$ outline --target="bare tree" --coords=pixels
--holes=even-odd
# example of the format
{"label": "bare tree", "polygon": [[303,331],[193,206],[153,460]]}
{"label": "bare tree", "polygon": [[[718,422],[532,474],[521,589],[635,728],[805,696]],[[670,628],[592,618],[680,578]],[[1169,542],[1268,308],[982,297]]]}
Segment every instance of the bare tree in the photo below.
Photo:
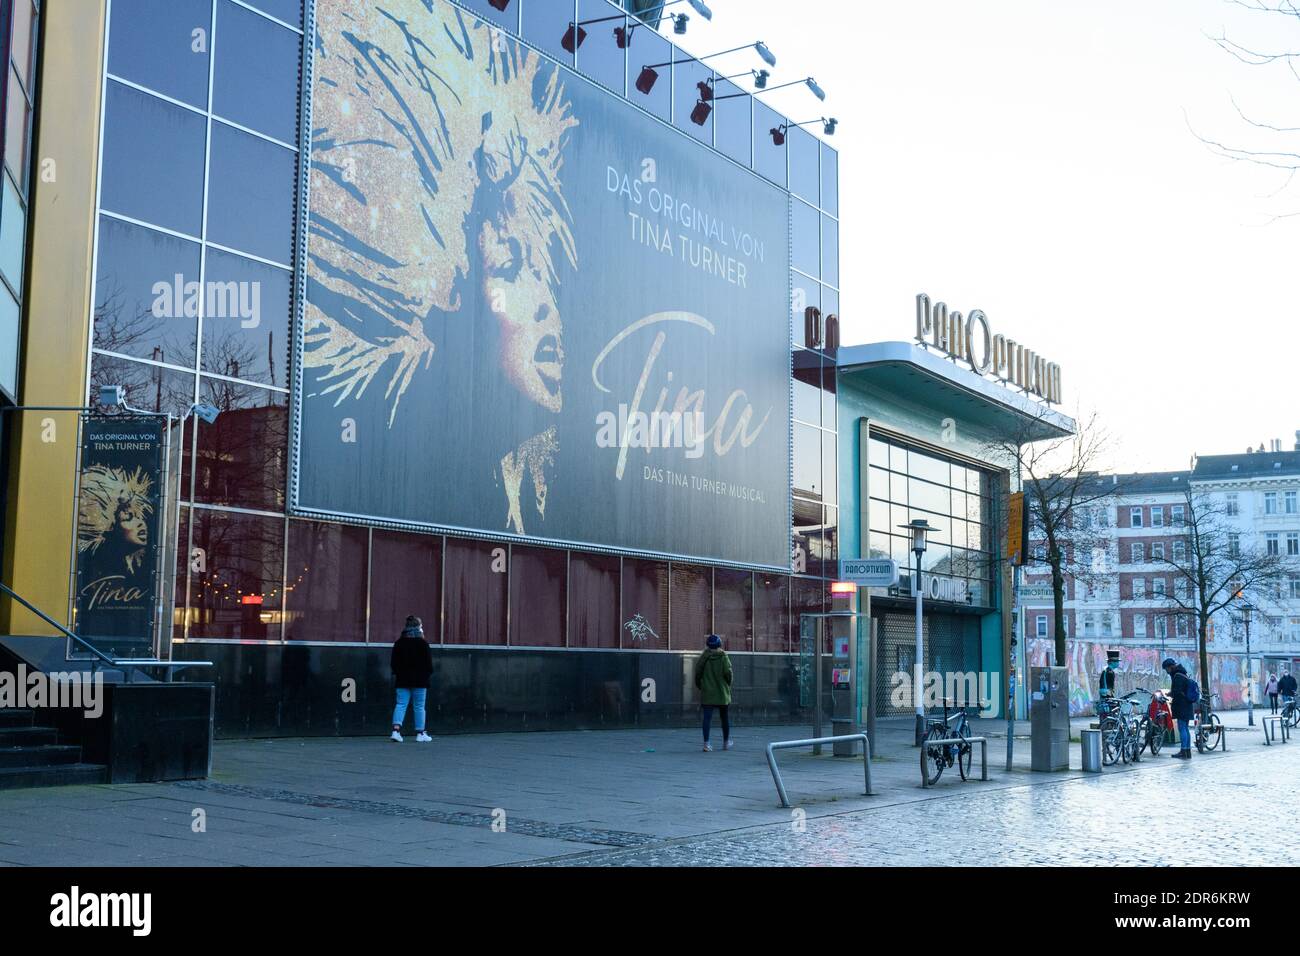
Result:
{"label": "bare tree", "polygon": [[1096,506],[1122,489],[1100,480],[1099,467],[1110,447],[1110,440],[1093,414],[1077,424],[1075,434],[1044,439],[1046,408],[1043,415],[1030,419],[986,444],[985,453],[991,459],[1015,462],[1025,498],[1024,520],[1044,544],[1042,557],[1035,556],[1033,547],[1025,558],[1046,568],[1051,572],[1054,610],[1055,663],[1066,661],[1065,603],[1068,581],[1075,578],[1086,584],[1103,578],[1106,566],[1094,567],[1093,553],[1108,540],[1087,514]]}
{"label": "bare tree", "polygon": [[1207,640],[1209,625],[1215,614],[1244,599],[1256,601],[1269,598],[1295,568],[1291,561],[1279,554],[1271,554],[1251,537],[1247,537],[1236,530],[1226,500],[1217,500],[1212,493],[1194,490],[1189,486],[1185,492],[1183,538],[1157,562],[1170,571],[1174,586],[1163,595],[1169,616],[1187,615],[1196,621],[1200,673],[1203,683],[1209,679]]}

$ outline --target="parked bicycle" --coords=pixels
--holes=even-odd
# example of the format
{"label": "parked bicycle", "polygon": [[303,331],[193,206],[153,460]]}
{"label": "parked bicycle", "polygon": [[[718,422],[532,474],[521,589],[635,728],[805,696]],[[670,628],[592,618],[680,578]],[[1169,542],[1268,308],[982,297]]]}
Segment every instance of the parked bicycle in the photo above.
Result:
{"label": "parked bicycle", "polygon": [[1203,696],[1196,706],[1193,720],[1194,738],[1195,745],[1199,753],[1211,752],[1221,745],[1226,752],[1226,740],[1223,726],[1218,716],[1213,710],[1213,698],[1219,698],[1219,694],[1209,694]]}
{"label": "parked bicycle", "polygon": [[[946,699],[942,703],[944,714],[943,719],[927,718],[927,730],[923,745],[926,754],[925,771],[929,785],[936,784],[944,769],[956,765],[963,781],[968,780],[971,769],[973,747],[969,740],[972,735],[969,716],[965,705],[949,715],[951,701]],[[929,743],[952,738],[961,739],[961,743]]]}
{"label": "parked bicycle", "polygon": [[1099,716],[1099,727],[1102,733],[1102,765],[1109,766],[1120,763],[1138,762],[1146,743],[1145,731],[1136,712],[1135,691],[1121,697],[1102,698],[1097,702],[1096,709]]}
{"label": "parked bicycle", "polygon": [[1162,691],[1150,692],[1138,687],[1139,692],[1150,694],[1151,700],[1140,722],[1140,735],[1144,746],[1154,756],[1158,755],[1164,743],[1166,735],[1172,725],[1172,718],[1167,699]]}
{"label": "parked bicycle", "polygon": [[1292,728],[1300,726],[1300,706],[1294,696],[1288,696],[1283,698],[1284,702],[1280,714],[1285,725]]}

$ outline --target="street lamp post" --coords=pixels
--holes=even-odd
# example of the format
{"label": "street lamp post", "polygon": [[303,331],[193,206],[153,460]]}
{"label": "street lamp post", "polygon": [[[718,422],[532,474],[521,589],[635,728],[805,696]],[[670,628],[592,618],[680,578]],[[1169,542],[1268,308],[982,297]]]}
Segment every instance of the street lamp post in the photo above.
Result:
{"label": "street lamp post", "polygon": [[911,532],[912,550],[916,557],[916,571],[913,582],[913,587],[915,594],[915,659],[913,681],[913,694],[915,706],[915,745],[920,746],[925,734],[925,724],[926,718],[922,695],[923,663],[923,594],[921,580],[922,557],[926,549],[926,536],[928,532],[941,530],[932,526],[924,519],[915,519],[907,524],[898,526]]}
{"label": "street lamp post", "polygon": [[1241,609],[1242,616],[1245,628],[1246,656],[1247,682],[1248,721],[1250,727],[1255,726],[1253,709],[1254,684],[1250,640],[1250,625],[1254,607],[1248,603],[1243,602]]}

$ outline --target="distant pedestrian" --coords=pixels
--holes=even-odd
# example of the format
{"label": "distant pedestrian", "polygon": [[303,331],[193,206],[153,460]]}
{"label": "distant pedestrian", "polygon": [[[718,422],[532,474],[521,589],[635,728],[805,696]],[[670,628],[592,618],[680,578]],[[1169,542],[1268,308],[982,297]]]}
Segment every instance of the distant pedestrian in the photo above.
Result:
{"label": "distant pedestrian", "polygon": [[1271,711],[1275,715],[1278,711],[1279,682],[1274,674],[1269,672],[1265,690],[1270,699]]}
{"label": "distant pedestrian", "polygon": [[1280,678],[1278,684],[1279,693],[1284,700],[1296,698],[1298,684],[1295,676],[1288,672]]}
{"label": "distant pedestrian", "polygon": [[1193,716],[1193,699],[1191,689],[1192,683],[1184,667],[1171,658],[1163,660],[1162,667],[1171,678],[1170,703],[1171,712],[1178,725],[1180,740],[1180,752],[1169,755],[1176,759],[1191,759],[1191,745],[1190,722]]}
{"label": "distant pedestrian", "polygon": [[408,705],[413,705],[413,716],[418,742],[431,742],[432,738],[425,732],[427,691],[433,668],[431,649],[425,640],[421,619],[413,615],[408,617],[399,639],[394,643],[391,656],[391,666],[396,688],[396,705],[393,716],[393,729],[390,740],[403,743],[401,732]]}
{"label": "distant pedestrian", "polygon": [[1107,650],[1107,665],[1100,673],[1098,681],[1099,703],[1098,712],[1099,716],[1107,713],[1112,709],[1115,692],[1116,675],[1119,664],[1120,652],[1116,650]]}
{"label": "distant pedestrian", "polygon": [[729,706],[732,700],[731,688],[733,676],[732,666],[729,657],[722,648],[722,640],[717,634],[708,636],[706,648],[697,660],[694,667],[694,684],[699,689],[702,709],[703,752],[711,752],[710,735],[712,712],[716,708],[720,714],[723,736],[723,746],[725,750],[732,749],[733,744],[730,738]]}

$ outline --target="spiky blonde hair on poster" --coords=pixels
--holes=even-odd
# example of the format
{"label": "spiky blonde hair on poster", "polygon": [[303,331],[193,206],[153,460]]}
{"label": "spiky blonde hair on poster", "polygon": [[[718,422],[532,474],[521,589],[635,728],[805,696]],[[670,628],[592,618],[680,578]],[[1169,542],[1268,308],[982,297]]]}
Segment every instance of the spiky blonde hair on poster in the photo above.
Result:
{"label": "spiky blonde hair on poster", "polygon": [[94,553],[108,538],[117,523],[117,515],[124,510],[134,511],[143,517],[151,515],[154,509],[150,494],[154,483],[141,467],[128,474],[125,469],[103,465],[92,465],[84,470],[81,477],[78,510],[78,527],[77,548],[79,553]]}

